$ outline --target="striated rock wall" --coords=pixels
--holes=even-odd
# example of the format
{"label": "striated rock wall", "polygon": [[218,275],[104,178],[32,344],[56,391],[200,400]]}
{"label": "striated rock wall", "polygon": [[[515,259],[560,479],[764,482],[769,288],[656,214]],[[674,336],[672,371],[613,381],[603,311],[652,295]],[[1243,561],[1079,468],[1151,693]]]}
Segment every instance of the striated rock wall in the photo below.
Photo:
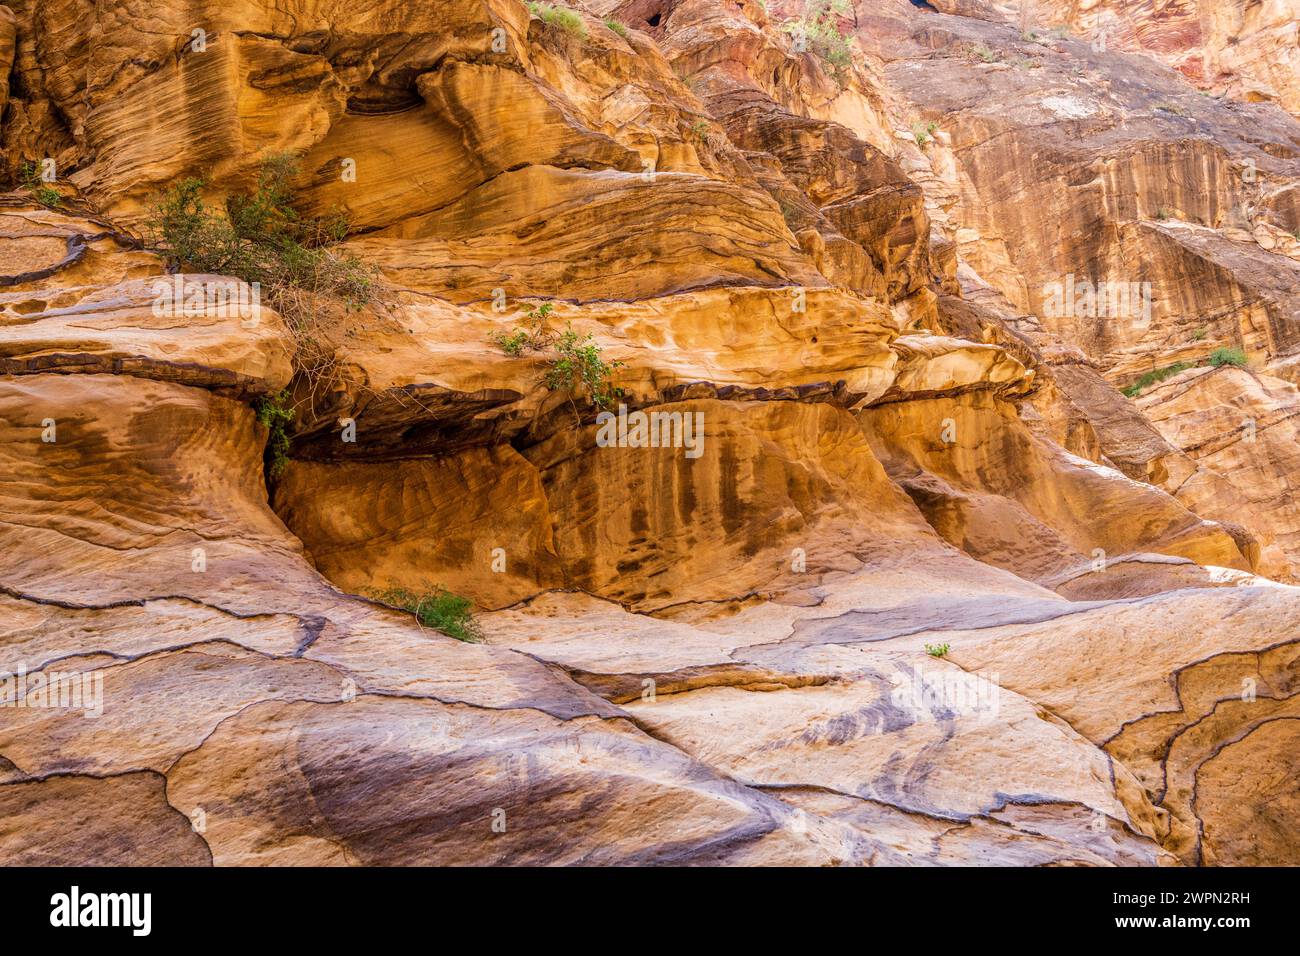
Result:
{"label": "striated rock wall", "polygon": [[[1187,76],[1245,94],[1280,32],[1269,4],[1235,28],[1225,3],[1196,32],[1154,9],[1116,49],[1025,29],[1002,4],[889,0],[833,14],[810,46],[802,5],[708,0],[589,0],[559,16],[510,0],[351,6],[248,3],[185,7],[18,2],[0,10],[0,146],[11,186],[0,211],[0,668],[93,688],[94,718],[0,685],[0,862],[17,864],[582,864],[1145,865],[1293,863],[1297,635],[1294,370],[1300,344],[1300,123],[1272,104],[1203,97]],[[160,307],[159,290],[205,287],[231,276],[175,274],[142,235],[152,200],[188,176],[217,204],[252,184],[264,159],[288,151],[300,161],[291,189],[298,216],[344,214],[343,252],[374,268],[381,295],[304,334],[297,310]],[[499,339],[533,315],[553,337],[570,330],[613,366],[615,419],[667,422],[653,443],[613,427],[586,390],[556,386],[554,349],[503,350]],[[449,590],[473,603],[482,643],[456,642],[430,618],[375,599],[388,588]],[[1123,315],[1056,301],[1053,283],[1137,285]],[[266,469],[270,397],[292,408],[284,473]],[[1280,59],[1267,96],[1285,105],[1293,74]],[[1191,50],[1220,60],[1214,77],[1192,70]],[[1213,349],[1240,349],[1243,366],[1208,363]],[[305,367],[303,335],[329,362]]]}

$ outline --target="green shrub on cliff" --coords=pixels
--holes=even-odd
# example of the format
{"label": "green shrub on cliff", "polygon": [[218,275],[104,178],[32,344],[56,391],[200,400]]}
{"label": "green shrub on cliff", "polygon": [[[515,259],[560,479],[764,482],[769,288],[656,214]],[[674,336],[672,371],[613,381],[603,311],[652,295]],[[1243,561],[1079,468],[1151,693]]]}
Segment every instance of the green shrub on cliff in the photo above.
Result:
{"label": "green shrub on cliff", "polygon": [[435,628],[456,639],[470,643],[482,641],[483,635],[481,627],[473,615],[471,601],[437,586],[427,586],[424,591],[417,591],[401,586],[391,586],[383,589],[371,589],[367,592],[377,600],[412,613],[422,625]]}
{"label": "green shrub on cliff", "polygon": [[1209,364],[1214,367],[1229,365],[1244,368],[1247,364],[1247,357],[1242,350],[1222,347],[1213,351],[1208,358]]}
{"label": "green shrub on cliff", "polygon": [[601,346],[596,343],[592,335],[581,336],[567,323],[563,331],[557,332],[548,327],[548,319],[554,309],[550,303],[544,303],[526,312],[522,323],[509,333],[495,332],[490,339],[509,356],[519,357],[528,352],[552,353],[545,380],[548,390],[567,392],[570,397],[585,392],[594,405],[608,409],[624,396],[624,390],[613,383],[614,370],[625,366],[621,361],[605,362],[601,355]]}
{"label": "green shrub on cliff", "polygon": [[789,19],[782,24],[782,30],[795,38],[797,44],[818,56],[833,68],[836,78],[842,82],[845,73],[852,65],[852,40],[840,31],[838,23],[840,17],[854,15],[848,0],[808,0],[803,16]]}
{"label": "green shrub on cliff", "polygon": [[[259,288],[261,297],[282,317],[294,338],[294,368],[307,379],[309,401],[320,390],[328,390],[336,368],[335,343],[349,331],[350,316],[366,305],[383,300],[377,270],[354,256],[332,249],[348,235],[348,222],[343,216],[305,217],[295,211],[290,183],[299,171],[295,157],[284,153],[264,160],[253,191],[230,194],[221,204],[210,203],[203,195],[207,184],[200,177],[180,180],[153,203],[145,227],[145,243],[165,255],[178,270],[234,277]],[[259,420],[271,430],[266,460],[268,482],[274,482],[283,471],[289,450],[287,424],[293,413],[283,407],[283,393],[256,402]]]}
{"label": "green shrub on cliff", "polygon": [[1135,398],[1148,387],[1165,380],[1185,370],[1195,367],[1194,363],[1177,362],[1170,365],[1143,373],[1133,384],[1122,390],[1125,395],[1131,398]]}
{"label": "green shrub on cliff", "polygon": [[559,27],[574,35],[584,39],[588,36],[586,26],[580,14],[575,11],[564,6],[550,3],[528,2],[527,7],[531,14],[540,18],[546,25]]}
{"label": "green shrub on cliff", "polygon": [[1121,390],[1127,397],[1134,398],[1151,385],[1161,382],[1185,370],[1205,365],[1217,368],[1228,365],[1244,368],[1248,362],[1247,355],[1240,349],[1221,347],[1211,352],[1208,356],[1197,362],[1191,363],[1182,361],[1144,373],[1129,386]]}
{"label": "green shrub on cliff", "polygon": [[263,293],[292,327],[308,324],[311,303],[304,297],[329,297],[342,302],[351,311],[369,302],[375,297],[377,272],[355,257],[329,249],[347,237],[348,223],[341,215],[302,218],[293,207],[289,183],[299,170],[295,157],[283,153],[264,160],[253,192],[230,194],[222,207],[210,206],[204,198],[205,180],[190,177],[177,183],[152,206],[146,225],[146,241],[169,257],[176,266],[259,283]]}

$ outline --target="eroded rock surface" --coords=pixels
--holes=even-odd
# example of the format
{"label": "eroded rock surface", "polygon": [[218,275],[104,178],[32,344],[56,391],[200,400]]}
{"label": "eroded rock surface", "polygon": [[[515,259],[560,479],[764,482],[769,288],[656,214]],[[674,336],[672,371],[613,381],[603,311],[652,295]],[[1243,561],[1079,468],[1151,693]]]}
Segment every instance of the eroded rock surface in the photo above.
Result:
{"label": "eroded rock surface", "polygon": [[[343,9],[311,2],[104,9],[21,0],[0,9],[0,143],[14,187],[22,160],[50,160],[57,203],[30,179],[0,201],[0,671],[0,862],[258,865],[524,864],[1121,865],[1300,864],[1295,786],[1300,534],[1294,490],[1300,315],[1300,137],[1291,33],[1274,5],[1218,4],[1193,32],[1175,5],[1098,3],[1136,25],[1108,46],[1046,26],[1097,27],[1071,5],[1043,3],[1036,33],[994,0],[879,1],[833,21],[844,49],[804,45],[795,4],[683,0],[573,2],[580,29],[503,0]],[[214,202],[249,186],[266,156],[298,155],[295,201],[302,215],[347,214],[346,250],[376,268],[385,292],[311,343],[331,356],[326,374],[301,368],[301,329],[267,305],[252,315],[208,303],[176,310],[167,297],[238,277],[173,273],[140,236],[152,195],[195,175]],[[584,392],[547,384],[554,354],[497,345],[529,312],[596,345],[622,388],[611,424]],[[445,588],[473,602],[483,642],[463,643],[375,595]],[[287,467],[268,471],[266,402],[280,394],[293,410]],[[1097,315],[1053,286],[1125,282],[1125,311]]]}

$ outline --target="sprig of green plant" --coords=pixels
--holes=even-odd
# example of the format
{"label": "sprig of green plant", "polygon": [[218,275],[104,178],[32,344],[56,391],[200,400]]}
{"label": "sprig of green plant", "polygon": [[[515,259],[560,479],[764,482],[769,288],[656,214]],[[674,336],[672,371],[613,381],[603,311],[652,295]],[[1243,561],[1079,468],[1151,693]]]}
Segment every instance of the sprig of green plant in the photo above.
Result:
{"label": "sprig of green plant", "polygon": [[61,205],[62,197],[60,191],[42,180],[35,163],[26,161],[21,164],[19,173],[21,185],[29,191],[36,202],[47,208],[57,208]]}
{"label": "sprig of green plant", "polygon": [[950,652],[950,646],[948,643],[936,644],[930,644],[926,643],[924,647],[927,654],[933,657],[940,658],[944,657]]}
{"label": "sprig of green plant", "polygon": [[613,383],[614,371],[626,364],[620,361],[606,362],[601,358],[601,348],[592,335],[580,336],[568,322],[564,330],[558,333],[548,327],[548,320],[554,310],[551,303],[543,303],[527,311],[521,324],[509,333],[497,331],[490,336],[491,340],[509,356],[518,357],[527,352],[554,352],[545,380],[548,389],[568,392],[570,397],[584,391],[596,406],[607,409],[625,395],[625,391]]}
{"label": "sprig of green plant", "polygon": [[418,591],[402,586],[395,586],[379,589],[368,589],[367,593],[377,600],[412,613],[423,626],[436,628],[449,636],[467,643],[475,643],[483,640],[483,632],[479,623],[472,613],[472,601],[438,586],[426,586],[424,591]]}
{"label": "sprig of green plant", "polygon": [[606,28],[611,30],[625,40],[628,38],[628,30],[627,26],[612,17],[606,17],[603,21]]}
{"label": "sprig of green plant", "polygon": [[938,124],[932,121],[927,123],[917,123],[913,125],[913,134],[918,147],[924,148],[934,135],[938,128]]}
{"label": "sprig of green plant", "polygon": [[496,331],[491,334],[491,340],[507,354],[513,357],[519,357],[526,351],[543,351],[554,343],[555,334],[545,325],[553,309],[552,303],[544,303],[530,309],[525,313],[524,322],[509,333]]}
{"label": "sprig of green plant", "polygon": [[613,383],[613,371],[625,365],[619,361],[607,363],[601,358],[601,348],[590,334],[580,337],[569,325],[556,341],[557,357],[547,374],[546,382],[548,389],[567,391],[571,395],[585,389],[595,406],[609,408],[625,395],[624,390]]}

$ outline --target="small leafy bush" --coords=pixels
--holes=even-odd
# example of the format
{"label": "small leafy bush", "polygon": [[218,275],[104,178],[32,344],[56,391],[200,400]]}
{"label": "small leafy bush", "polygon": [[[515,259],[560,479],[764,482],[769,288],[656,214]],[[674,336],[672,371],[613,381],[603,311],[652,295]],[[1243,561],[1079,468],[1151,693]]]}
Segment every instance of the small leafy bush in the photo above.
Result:
{"label": "small leafy bush", "polygon": [[606,27],[621,37],[627,40],[628,34],[628,28],[621,22],[611,17],[607,17],[603,22]]}
{"label": "small leafy bush", "polygon": [[924,148],[933,136],[939,126],[934,122],[927,123],[918,123],[913,126],[913,134],[916,142],[919,147]]}
{"label": "small leafy bush", "polygon": [[556,345],[557,357],[547,375],[546,382],[548,389],[567,391],[571,395],[584,389],[596,406],[609,409],[624,394],[624,390],[613,384],[612,375],[614,369],[623,366],[622,362],[605,363],[601,357],[601,349],[590,334],[582,338],[568,326],[559,336]]}
{"label": "small leafy bush", "polygon": [[1213,351],[1208,358],[1209,364],[1214,367],[1221,367],[1227,365],[1242,367],[1247,366],[1247,357],[1241,349],[1221,347]]}
{"label": "small leafy bush", "polygon": [[204,196],[205,180],[191,177],[178,182],[152,205],[145,228],[146,242],[169,258],[176,268],[230,276],[259,285],[263,296],[285,321],[295,338],[295,365],[315,385],[335,367],[332,341],[347,330],[350,315],[383,299],[378,270],[355,257],[330,248],[347,237],[349,226],[345,216],[301,217],[294,207],[290,183],[299,170],[295,156],[281,153],[264,160],[253,192],[231,194],[221,206],[210,205]]}
{"label": "small leafy bush", "polygon": [[558,333],[548,327],[548,320],[553,310],[551,303],[544,303],[526,312],[522,323],[509,333],[495,332],[491,340],[509,356],[518,357],[528,352],[552,352],[553,356],[545,380],[548,389],[568,392],[572,403],[572,396],[585,391],[593,403],[602,408],[608,408],[624,395],[624,390],[613,383],[613,372],[626,364],[618,361],[607,363],[601,358],[601,348],[590,334],[581,337],[568,323],[564,330]]}
{"label": "small leafy bush", "polygon": [[480,642],[484,636],[481,627],[472,612],[472,602],[467,598],[457,595],[438,586],[428,586],[421,592],[401,586],[391,586],[383,589],[371,589],[367,592],[377,600],[412,613],[423,626],[436,628],[451,637],[469,643]]}
{"label": "small leafy bush", "polygon": [[940,658],[944,657],[950,652],[950,646],[947,642],[940,644],[925,644],[925,650],[928,655],[933,657]]}
{"label": "small leafy bush", "polygon": [[491,337],[493,342],[507,354],[513,357],[519,357],[527,351],[543,351],[553,344],[554,334],[547,327],[547,320],[554,309],[551,303],[544,303],[526,311],[523,323],[510,333],[494,332]]}

